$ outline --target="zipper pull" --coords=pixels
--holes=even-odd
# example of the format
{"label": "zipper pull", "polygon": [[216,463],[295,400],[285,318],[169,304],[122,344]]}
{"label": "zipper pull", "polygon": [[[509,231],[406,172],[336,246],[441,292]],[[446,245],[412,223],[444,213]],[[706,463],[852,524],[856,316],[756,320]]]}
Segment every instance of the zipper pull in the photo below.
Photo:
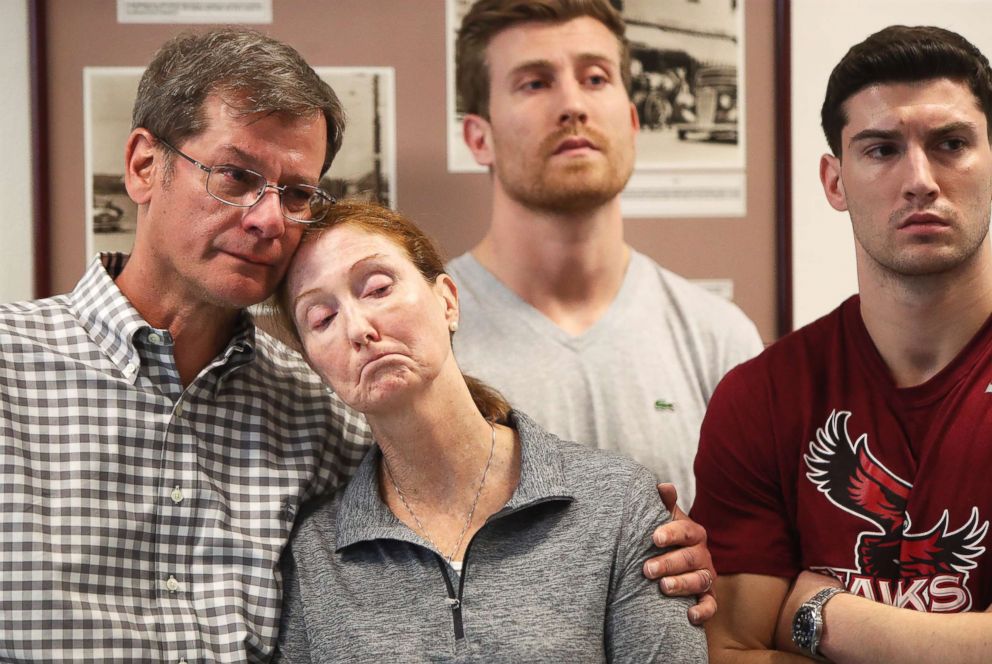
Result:
{"label": "zipper pull", "polygon": [[460,607],[460,600],[456,598],[447,598],[447,601],[452,611],[457,611]]}

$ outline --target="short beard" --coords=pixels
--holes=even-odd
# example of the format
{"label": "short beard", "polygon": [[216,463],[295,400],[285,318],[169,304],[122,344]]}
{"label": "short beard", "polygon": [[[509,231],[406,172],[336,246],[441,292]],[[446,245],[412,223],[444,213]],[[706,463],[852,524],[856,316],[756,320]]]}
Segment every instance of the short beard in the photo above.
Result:
{"label": "short beard", "polygon": [[549,213],[567,214],[584,212],[603,206],[617,197],[623,190],[632,175],[633,167],[633,154],[626,158],[622,150],[618,152],[605,136],[595,130],[587,129],[581,132],[572,126],[557,131],[543,140],[538,154],[542,156],[551,155],[557,146],[567,137],[575,135],[587,135],[593,143],[613,156],[605,170],[598,173],[588,173],[595,167],[585,163],[567,167],[557,174],[542,169],[533,180],[522,182],[518,179],[509,179],[500,176],[499,164],[494,168],[495,174],[510,197],[526,207]]}
{"label": "short beard", "polygon": [[507,191],[511,196],[526,207],[552,213],[576,213],[598,208],[608,203],[621,193],[629,178],[614,170],[607,173],[591,182],[583,178],[580,169],[569,169],[563,178],[547,178],[542,175],[539,179]]}
{"label": "short beard", "polygon": [[[866,242],[856,234],[856,240],[868,256],[890,274],[908,278],[927,277],[951,272],[971,260],[987,240],[988,224],[964,238],[964,244],[955,251],[943,252],[934,252],[927,258],[914,257],[911,252],[900,252],[892,251],[885,247],[871,251],[867,249],[875,243]],[[946,217],[953,215],[951,210],[939,205],[920,208],[909,204],[891,214],[888,223],[892,227],[901,219],[914,212],[931,212]],[[968,225],[957,218],[958,227],[964,230],[968,230]],[[989,218],[989,209],[977,213],[978,217]]]}

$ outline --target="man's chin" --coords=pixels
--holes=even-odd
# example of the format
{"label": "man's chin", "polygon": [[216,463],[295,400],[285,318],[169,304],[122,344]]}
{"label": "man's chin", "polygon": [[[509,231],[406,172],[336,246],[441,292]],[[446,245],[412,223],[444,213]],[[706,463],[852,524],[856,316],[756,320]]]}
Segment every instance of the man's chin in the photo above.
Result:
{"label": "man's chin", "polygon": [[217,286],[207,295],[213,304],[222,308],[235,309],[242,309],[262,303],[270,297],[275,290],[275,284],[247,279],[236,279]]}
{"label": "man's chin", "polygon": [[623,186],[616,182],[602,183],[592,183],[578,186],[573,182],[557,185],[551,181],[531,190],[521,197],[521,201],[530,207],[557,213],[577,213],[595,209],[611,202],[621,193]]}

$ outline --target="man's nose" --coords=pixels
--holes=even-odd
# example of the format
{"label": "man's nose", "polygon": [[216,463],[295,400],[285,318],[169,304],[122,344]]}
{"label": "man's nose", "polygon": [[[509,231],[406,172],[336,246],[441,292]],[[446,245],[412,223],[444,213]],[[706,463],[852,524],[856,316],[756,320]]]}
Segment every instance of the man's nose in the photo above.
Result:
{"label": "man's nose", "polygon": [[248,231],[265,239],[275,239],[285,234],[287,221],[283,214],[279,189],[275,185],[266,184],[261,199],[245,213],[243,223]]}
{"label": "man's nose", "polygon": [[929,156],[923,146],[910,146],[907,150],[905,159],[906,173],[903,185],[904,197],[917,202],[928,202],[936,198],[939,193],[939,188]]}
{"label": "man's nose", "polygon": [[561,101],[561,110],[559,116],[559,124],[564,125],[575,123],[585,123],[588,119],[587,101],[585,97],[585,93],[579,81],[565,78],[559,84],[559,93]]}

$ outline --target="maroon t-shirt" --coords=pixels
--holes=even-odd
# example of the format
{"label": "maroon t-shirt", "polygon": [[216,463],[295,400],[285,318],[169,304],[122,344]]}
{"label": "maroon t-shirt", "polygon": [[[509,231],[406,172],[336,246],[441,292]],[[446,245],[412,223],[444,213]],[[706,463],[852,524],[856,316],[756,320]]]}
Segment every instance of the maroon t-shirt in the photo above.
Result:
{"label": "maroon t-shirt", "polygon": [[857,295],[825,317],[782,339],[756,358],[732,370],[715,390],[704,419],[695,469],[698,490],[691,515],[708,529],[710,547],[719,573],[752,573],[792,578],[804,568],[835,575],[854,593],[893,605],[935,612],[985,610],[992,602],[992,553],[988,527],[992,509],[992,318],[945,369],[923,385],[898,389],[863,325]]}

